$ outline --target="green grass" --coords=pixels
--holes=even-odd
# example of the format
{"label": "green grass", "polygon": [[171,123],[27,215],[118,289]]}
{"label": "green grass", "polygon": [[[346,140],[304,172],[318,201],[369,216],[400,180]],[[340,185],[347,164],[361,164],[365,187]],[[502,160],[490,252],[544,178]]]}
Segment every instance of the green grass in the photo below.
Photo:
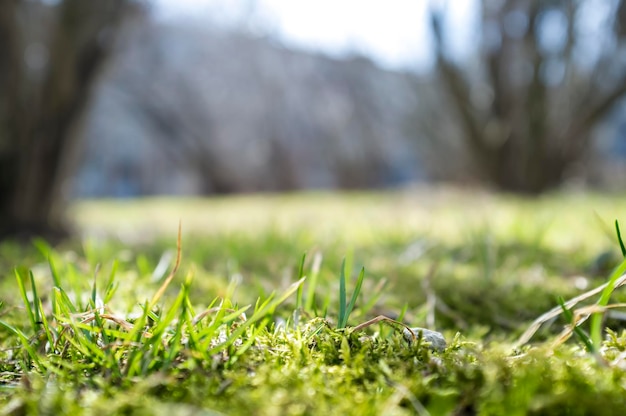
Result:
{"label": "green grass", "polygon": [[[329,195],[324,193],[189,200],[96,201],[79,203],[71,210],[83,233],[81,239],[53,249],[40,240],[27,247],[8,242],[0,243],[0,414],[257,414],[262,415],[321,414],[622,414],[626,404],[626,325],[623,320],[623,242],[614,220],[625,221],[626,197],[592,194],[553,194],[537,200],[439,189]],[[400,326],[374,319],[382,313],[410,327],[422,327],[442,332],[448,343],[446,350],[435,351],[421,339],[408,343]],[[182,239],[176,240],[179,219],[182,223]]]}

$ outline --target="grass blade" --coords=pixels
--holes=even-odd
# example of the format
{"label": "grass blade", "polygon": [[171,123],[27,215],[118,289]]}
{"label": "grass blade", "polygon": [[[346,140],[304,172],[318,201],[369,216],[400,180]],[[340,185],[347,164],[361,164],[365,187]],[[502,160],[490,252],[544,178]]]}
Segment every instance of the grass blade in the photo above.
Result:
{"label": "grass blade", "polygon": [[33,312],[33,308],[28,298],[25,286],[19,271],[16,269],[14,270],[20,294],[28,315],[28,317],[34,332],[37,332],[37,322],[35,317],[35,313]]}
{"label": "grass blade", "polygon": [[268,307],[266,314],[273,314],[276,308],[301,287],[306,279],[306,277],[303,277],[289,286],[285,292],[283,292],[281,296],[274,300]]}
{"label": "grass blade", "polygon": [[38,326],[34,327],[35,331],[39,330],[38,325],[40,325],[41,321],[38,305],[39,301],[38,293],[37,292],[35,280],[32,271],[29,271],[29,276],[31,284],[31,288],[33,295],[33,304],[34,316],[35,324]]}
{"label": "grass blade", "polygon": [[376,305],[385,292],[383,292],[388,282],[387,278],[382,278],[376,285],[373,291],[373,295],[360,309],[361,315],[366,314]]}
{"label": "grass blade", "polygon": [[[618,265],[611,275],[606,286],[601,293],[600,298],[597,303],[598,306],[605,307],[608,303],[615,288],[615,283],[626,271],[626,258],[620,265]],[[602,340],[602,322],[604,314],[599,313],[595,313],[591,316],[590,327],[591,338],[594,345],[599,346]]]}
{"label": "grass blade", "polygon": [[64,304],[68,309],[71,314],[79,313],[78,312],[78,310],[67,294],[63,288],[59,287],[55,287],[55,292],[58,296],[56,298],[58,302],[59,300],[64,303]]}
{"label": "grass blade", "polygon": [[363,266],[358,277],[356,286],[352,294],[351,300],[347,307],[345,319],[344,324],[344,328],[347,323],[349,317],[353,309],[361,289],[365,274],[365,269]]}
{"label": "grass blade", "polygon": [[55,286],[60,287],[61,283],[60,282],[60,278],[54,262],[51,256],[49,257],[48,258],[48,263],[52,278]]}
{"label": "grass blade", "polygon": [[48,243],[44,240],[40,238],[37,238],[32,242],[35,247],[47,260],[53,281],[54,285],[58,287],[60,286],[60,279],[54,263],[53,256],[53,250]]}
{"label": "grass blade", "polygon": [[100,331],[102,338],[103,343],[107,346],[110,342],[109,336],[108,336],[106,327],[105,326],[103,321],[97,308],[95,309],[94,310],[94,319]]}
{"label": "grass blade", "polygon": [[105,304],[109,302],[113,296],[117,288],[117,285],[115,281],[115,278],[118,266],[118,262],[119,261],[115,260],[112,265],[111,270],[109,274],[108,280],[105,286],[105,294],[103,302]]}
{"label": "grass blade", "polygon": [[96,264],[94,273],[93,277],[93,281],[91,295],[91,302],[92,308],[96,309],[97,307],[96,300],[97,302],[97,277],[100,267],[100,263]]}
{"label": "grass blade", "polygon": [[42,302],[38,299],[37,305],[41,318],[41,322],[49,344],[51,348],[55,343],[55,337],[52,332],[53,330],[50,326],[44,312]]}
{"label": "grass blade", "polygon": [[341,329],[345,327],[345,321],[347,321],[345,314],[346,314],[346,287],[345,264],[345,257],[342,262],[340,277],[339,302],[339,308],[338,329]]}
{"label": "grass blade", "polygon": [[626,259],[626,246],[625,246],[621,236],[618,220],[615,220],[615,225],[617,237],[620,247],[622,254]]}
{"label": "grass blade", "polygon": [[39,368],[44,369],[46,368],[41,361],[39,356],[31,345],[28,339],[24,333],[18,329],[7,323],[0,320],[0,326],[4,327],[18,337],[23,347],[26,351],[31,359],[37,364]]}
{"label": "grass blade", "polygon": [[222,317],[222,322],[227,323],[229,323],[241,317],[251,306],[252,305],[248,305],[246,306],[241,308],[229,314]]}
{"label": "grass blade", "polygon": [[[303,287],[302,285],[298,288],[297,292],[296,301],[296,310],[299,310],[301,308],[302,304],[303,291]],[[302,279],[303,277],[304,271],[304,265],[306,258],[306,253],[303,253],[299,267],[298,276],[298,280]]]}
{"label": "grass blade", "polygon": [[[281,304],[301,286],[306,278],[303,278],[294,283],[279,297],[275,299],[270,303],[265,302],[263,306],[258,310],[247,320],[237,327],[228,337],[225,341],[212,348],[206,350],[206,356],[209,357],[218,352],[223,350],[231,345],[253,324],[273,314],[277,306]],[[263,328],[262,324],[259,328]],[[253,328],[253,333],[256,332]]]}
{"label": "grass blade", "polygon": [[584,344],[587,350],[592,353],[595,353],[597,344],[594,344],[591,338],[578,326],[572,313],[570,309],[568,309],[563,298],[560,295],[557,299],[558,304],[559,304],[563,311],[563,314],[566,320],[572,327],[573,331]]}

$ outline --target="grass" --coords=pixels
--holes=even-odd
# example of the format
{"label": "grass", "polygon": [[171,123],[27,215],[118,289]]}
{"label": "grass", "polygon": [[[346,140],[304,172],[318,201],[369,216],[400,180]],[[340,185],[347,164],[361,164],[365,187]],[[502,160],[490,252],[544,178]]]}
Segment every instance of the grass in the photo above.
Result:
{"label": "grass", "polygon": [[[81,239],[53,249],[41,240],[28,247],[0,243],[0,414],[257,414],[261,415],[306,414],[622,414],[626,404],[626,326],[623,321],[624,245],[615,219],[624,220],[626,197],[588,194],[555,194],[536,200],[437,189],[378,193],[253,196],[207,200],[94,201],[77,204],[72,211],[84,234]],[[381,315],[405,325],[441,331],[448,343],[444,350],[435,350],[418,333],[416,342],[407,342],[401,327]],[[176,238],[179,218],[182,222],[183,235]]]}

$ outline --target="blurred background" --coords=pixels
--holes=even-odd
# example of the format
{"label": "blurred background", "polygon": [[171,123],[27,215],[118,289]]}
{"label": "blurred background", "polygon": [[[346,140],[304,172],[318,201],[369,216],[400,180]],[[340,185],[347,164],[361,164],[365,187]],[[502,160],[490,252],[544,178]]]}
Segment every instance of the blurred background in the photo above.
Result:
{"label": "blurred background", "polygon": [[152,195],[207,195],[247,192],[275,192],[304,189],[370,189],[444,182],[533,195],[564,187],[624,190],[626,179],[626,0],[338,0],[1,0],[0,5],[0,236],[64,233],[63,214],[68,201],[78,198],[128,198]]}

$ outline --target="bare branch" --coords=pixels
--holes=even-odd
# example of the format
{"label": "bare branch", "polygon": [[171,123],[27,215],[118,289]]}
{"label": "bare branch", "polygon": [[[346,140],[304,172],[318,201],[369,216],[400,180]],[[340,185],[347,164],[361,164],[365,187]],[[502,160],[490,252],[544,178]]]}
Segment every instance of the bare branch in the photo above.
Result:
{"label": "bare branch", "polygon": [[434,35],[438,66],[441,72],[441,78],[451,98],[451,103],[458,112],[467,135],[470,146],[470,150],[481,160],[481,167],[489,166],[492,160],[489,146],[485,141],[482,133],[483,127],[477,116],[472,109],[469,85],[457,67],[445,56],[443,42],[442,16],[440,12],[431,9],[431,14],[430,16],[432,31]]}

